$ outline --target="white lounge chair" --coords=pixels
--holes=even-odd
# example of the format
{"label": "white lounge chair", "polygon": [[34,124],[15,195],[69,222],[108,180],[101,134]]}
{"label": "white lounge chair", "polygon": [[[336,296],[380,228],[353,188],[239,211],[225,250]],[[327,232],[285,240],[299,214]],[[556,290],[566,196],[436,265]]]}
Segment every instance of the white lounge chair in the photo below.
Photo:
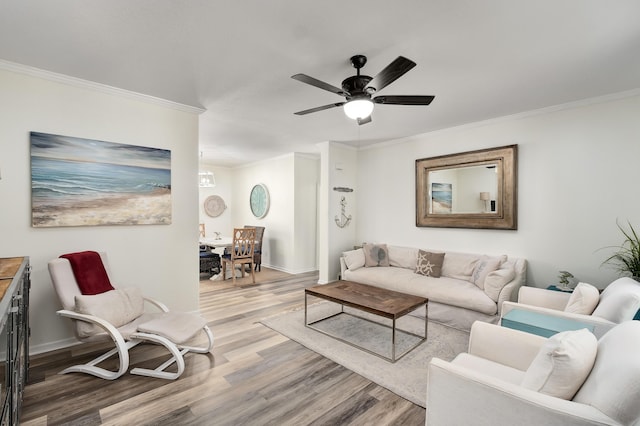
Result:
{"label": "white lounge chair", "polygon": [[[70,261],[67,257],[50,260],[48,267],[54,288],[63,307],[57,314],[70,319],[76,324],[74,330],[77,338],[83,342],[113,341],[116,347],[86,364],[76,365],[63,370],[61,374],[73,372],[87,373],[108,380],[113,380],[123,375],[129,368],[129,350],[139,344],[145,342],[160,344],[170,352],[171,358],[155,369],[135,368],[130,371],[134,374],[172,380],[176,379],[183,373],[185,365],[183,356],[188,352],[207,353],[212,349],[214,339],[205,319],[195,314],[179,312],[170,312],[166,305],[158,301],[142,296],[139,289],[132,287],[125,288],[112,284],[113,290],[91,295],[83,295]],[[93,260],[102,265],[89,272],[89,276],[96,273],[108,280],[106,284],[111,284],[106,253],[83,252],[70,255],[95,253]],[[108,370],[97,365],[117,354],[119,358],[119,366],[116,371]],[[209,342],[203,347],[187,346],[188,343],[203,333]],[[149,313],[144,310],[145,302],[149,302],[160,312]],[[175,363],[177,367],[177,372],[169,372],[164,370]]]}

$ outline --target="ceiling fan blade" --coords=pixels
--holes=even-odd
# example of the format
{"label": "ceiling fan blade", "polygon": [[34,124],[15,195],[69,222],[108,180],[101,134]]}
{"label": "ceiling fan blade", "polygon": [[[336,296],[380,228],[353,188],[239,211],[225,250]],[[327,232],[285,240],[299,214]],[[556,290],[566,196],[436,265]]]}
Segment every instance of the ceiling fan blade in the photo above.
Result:
{"label": "ceiling fan blade", "polygon": [[379,104],[402,105],[429,105],[433,100],[436,96],[418,96],[402,95],[398,96],[392,95],[383,96],[378,96],[372,99],[372,101]]}
{"label": "ceiling fan blade", "polygon": [[334,103],[322,106],[300,111],[293,113],[296,115],[304,115],[336,107],[339,107],[345,104],[345,102],[337,102],[339,103]]}
{"label": "ceiling fan blade", "polygon": [[319,88],[339,95],[344,96],[349,95],[341,89],[329,84],[309,76],[304,74],[296,74],[290,77],[299,81]]}
{"label": "ceiling fan blade", "polygon": [[385,87],[393,82],[411,69],[416,66],[416,63],[404,57],[399,56],[379,73],[367,84],[366,88],[373,88],[377,91],[381,90]]}
{"label": "ceiling fan blade", "polygon": [[367,116],[369,117],[362,118],[358,118],[357,121],[358,125],[361,125],[369,123],[372,121],[371,115]]}

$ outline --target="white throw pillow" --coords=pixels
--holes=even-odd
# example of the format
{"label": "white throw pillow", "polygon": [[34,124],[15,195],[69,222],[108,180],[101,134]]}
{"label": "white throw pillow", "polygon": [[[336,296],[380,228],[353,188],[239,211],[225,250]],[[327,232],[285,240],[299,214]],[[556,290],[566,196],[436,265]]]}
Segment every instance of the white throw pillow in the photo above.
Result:
{"label": "white throw pillow", "polygon": [[[108,291],[97,295],[81,295],[75,296],[75,311],[79,313],[98,317],[108,322],[117,328],[130,322],[142,315],[144,311],[144,300],[139,289],[134,287],[125,288]],[[80,338],[85,338],[105,331],[102,328],[96,325],[79,321],[77,330]]]}
{"label": "white throw pillow", "polygon": [[599,291],[595,286],[586,283],[580,282],[575,288],[568,301],[567,305],[564,310],[565,312],[588,315],[591,315],[598,304],[600,297]]}
{"label": "white throw pillow", "polygon": [[499,298],[500,293],[505,286],[515,278],[515,272],[514,268],[510,266],[511,267],[499,269],[488,274],[487,275],[484,281],[484,291],[493,301],[497,303]]}
{"label": "white throw pillow", "polygon": [[541,348],[526,372],[521,385],[525,388],[566,400],[571,400],[587,378],[595,362],[598,343],[596,337],[586,329],[561,332],[549,338]]}
{"label": "white throw pillow", "polygon": [[361,249],[354,250],[343,252],[343,256],[346,265],[349,270],[355,270],[365,266],[365,258],[364,251]]}
{"label": "white throw pillow", "polygon": [[489,273],[499,269],[501,264],[508,259],[506,255],[499,257],[494,257],[484,256],[476,263],[471,279],[474,284],[481,289],[484,289],[484,282],[486,277]]}
{"label": "white throw pillow", "polygon": [[640,283],[628,277],[624,277],[616,280],[607,286],[600,296],[600,302],[591,315],[600,317],[616,323],[620,323],[628,320],[632,320],[635,314],[640,308]]}

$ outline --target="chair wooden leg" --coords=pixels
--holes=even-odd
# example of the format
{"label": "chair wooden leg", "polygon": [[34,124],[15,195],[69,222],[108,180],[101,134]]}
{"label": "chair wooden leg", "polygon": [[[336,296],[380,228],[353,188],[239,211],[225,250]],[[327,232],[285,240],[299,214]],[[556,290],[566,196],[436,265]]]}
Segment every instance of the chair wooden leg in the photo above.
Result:
{"label": "chair wooden leg", "polygon": [[254,285],[255,283],[255,267],[254,267],[255,265],[253,263],[249,266],[251,266],[251,271],[252,281]]}

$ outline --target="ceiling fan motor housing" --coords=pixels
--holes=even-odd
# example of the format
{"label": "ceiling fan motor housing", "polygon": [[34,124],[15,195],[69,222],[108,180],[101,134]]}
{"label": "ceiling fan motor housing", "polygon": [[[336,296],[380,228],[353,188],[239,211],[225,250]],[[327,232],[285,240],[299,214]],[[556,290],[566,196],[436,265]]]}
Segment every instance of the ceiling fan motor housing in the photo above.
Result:
{"label": "ceiling fan motor housing", "polygon": [[353,98],[364,97],[362,96],[370,97],[370,93],[365,88],[372,79],[372,77],[363,75],[358,75],[356,76],[349,77],[342,81],[342,88],[347,94],[347,101]]}

